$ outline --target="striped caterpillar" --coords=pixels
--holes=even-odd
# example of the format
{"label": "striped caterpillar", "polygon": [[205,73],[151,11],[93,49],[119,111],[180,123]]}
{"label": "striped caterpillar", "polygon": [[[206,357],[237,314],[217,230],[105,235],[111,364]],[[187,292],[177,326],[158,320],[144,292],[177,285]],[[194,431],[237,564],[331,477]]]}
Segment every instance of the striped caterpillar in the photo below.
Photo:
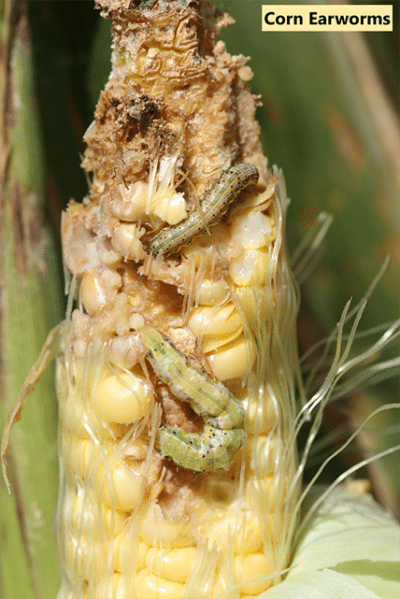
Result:
{"label": "striped caterpillar", "polygon": [[200,201],[200,207],[202,214],[194,208],[187,218],[178,225],[164,228],[152,239],[148,248],[150,253],[155,256],[159,254],[166,256],[177,251],[181,247],[188,244],[197,236],[206,232],[207,228],[217,223],[227,211],[231,203],[237,198],[241,191],[251,184],[256,184],[259,177],[258,169],[253,165],[246,163],[239,163],[222,172],[220,176],[214,180],[211,186],[203,195]]}
{"label": "striped caterpillar", "polygon": [[203,418],[205,425],[202,433],[189,433],[179,427],[162,426],[156,436],[155,448],[164,455],[170,457],[178,466],[199,472],[207,472],[219,469],[229,469],[231,462],[236,451],[242,447],[246,440],[246,434],[244,430],[244,410],[240,403],[221,382],[214,380],[176,348],[168,338],[153,327],[145,325],[138,332],[147,350],[147,357],[158,377],[167,384],[174,395],[183,401],[188,402],[194,411]]}

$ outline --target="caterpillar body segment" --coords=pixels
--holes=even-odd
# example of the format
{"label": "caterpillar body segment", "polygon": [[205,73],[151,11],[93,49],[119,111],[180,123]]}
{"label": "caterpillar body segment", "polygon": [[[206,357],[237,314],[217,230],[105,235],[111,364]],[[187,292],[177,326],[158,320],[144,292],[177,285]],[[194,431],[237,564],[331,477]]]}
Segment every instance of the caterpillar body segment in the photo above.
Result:
{"label": "caterpillar body segment", "polygon": [[221,382],[215,381],[177,349],[169,339],[159,331],[146,324],[138,331],[147,351],[147,356],[159,378],[168,385],[173,393],[180,399],[189,403],[194,411],[203,418],[205,425],[203,433],[188,433],[180,427],[163,426],[157,433],[155,448],[165,456],[170,457],[178,466],[200,472],[207,472],[221,468],[228,469],[236,451],[242,447],[246,440],[246,434],[243,428],[244,420],[244,410],[240,403]]}
{"label": "caterpillar body segment", "polygon": [[238,197],[240,193],[250,185],[257,183],[259,176],[257,168],[253,164],[241,163],[231,167],[223,172],[218,178],[214,180],[211,186],[203,195],[200,202],[201,215],[196,207],[183,222],[177,225],[162,229],[150,242],[149,251],[153,256],[162,255],[167,256],[177,251],[183,246],[188,244],[196,237],[206,232],[208,228],[219,222],[230,206]]}
{"label": "caterpillar body segment", "polygon": [[217,426],[219,416],[221,419],[218,428],[237,428],[243,425],[244,417],[244,410],[240,403],[221,382],[214,380],[176,348],[171,341],[162,333],[149,325],[145,325],[138,331],[147,351],[147,357],[159,378],[169,386],[173,394],[181,400],[189,402],[194,411],[203,418],[216,417],[210,421],[210,425]]}
{"label": "caterpillar body segment", "polygon": [[189,433],[180,427],[162,427],[157,434],[155,448],[162,454],[171,458],[180,467],[199,472],[209,472],[220,469],[228,470],[235,454],[244,444],[247,438],[244,429],[223,430],[206,424],[202,433]]}

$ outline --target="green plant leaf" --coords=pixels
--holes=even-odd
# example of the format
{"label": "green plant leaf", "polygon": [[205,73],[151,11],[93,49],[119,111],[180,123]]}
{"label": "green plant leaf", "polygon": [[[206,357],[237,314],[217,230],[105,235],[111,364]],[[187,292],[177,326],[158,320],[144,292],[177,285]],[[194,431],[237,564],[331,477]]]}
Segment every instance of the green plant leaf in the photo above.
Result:
{"label": "green plant leaf", "polygon": [[[1,208],[0,250],[2,390],[0,408],[3,422],[31,366],[35,360],[47,335],[47,330],[60,319],[63,305],[56,248],[44,212],[44,176],[40,129],[34,99],[31,53],[26,2],[8,0],[1,15],[2,48],[0,69],[0,88],[2,93],[1,136],[2,141],[0,183]],[[59,576],[52,530],[58,483],[57,446],[57,407],[52,374],[48,372],[42,379],[23,419],[11,439],[12,446],[8,454],[8,472],[13,494],[8,495],[3,479],[0,484],[0,514],[2,531],[0,557],[0,594],[3,599],[45,599],[55,597],[59,586]]]}

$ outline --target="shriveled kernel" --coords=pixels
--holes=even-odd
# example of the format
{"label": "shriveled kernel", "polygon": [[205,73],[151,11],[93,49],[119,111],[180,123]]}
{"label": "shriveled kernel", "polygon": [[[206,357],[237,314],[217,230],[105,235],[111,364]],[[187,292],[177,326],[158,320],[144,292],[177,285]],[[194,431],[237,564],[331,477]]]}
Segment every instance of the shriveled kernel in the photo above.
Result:
{"label": "shriveled kernel", "polygon": [[184,585],[181,583],[167,580],[152,573],[148,569],[144,569],[139,572],[136,578],[135,583],[136,596],[145,599],[181,599],[183,593]]}
{"label": "shriveled kernel", "polygon": [[133,313],[129,318],[129,324],[130,328],[137,330],[144,326],[145,322],[144,318],[141,314]]}
{"label": "shriveled kernel", "polygon": [[253,73],[251,68],[248,66],[242,66],[238,71],[238,75],[242,80],[246,82],[250,81],[253,77]]}
{"label": "shriveled kernel", "polygon": [[[204,480],[202,488],[208,504],[212,504],[229,505],[234,500],[237,495],[237,483],[229,477],[229,473],[221,472],[223,473],[218,472],[214,476]],[[218,528],[219,524],[215,527]]]}
{"label": "shriveled kernel", "polygon": [[198,291],[198,301],[199,305],[210,306],[214,306],[221,303],[227,299],[228,295],[228,291],[225,283],[218,281],[214,281],[210,279],[204,279],[201,284]]}
{"label": "shriveled kernel", "polygon": [[101,260],[102,264],[108,267],[117,267],[120,262],[121,264],[121,256],[116,252],[112,250],[105,250],[101,255]]}
{"label": "shriveled kernel", "polygon": [[261,212],[255,212],[253,211],[237,217],[234,221],[231,228],[232,234],[232,238],[235,243],[241,244],[244,249],[258,249],[267,246],[270,242],[274,235],[274,230],[270,219]]}
{"label": "shriveled kernel", "polygon": [[86,314],[79,309],[75,309],[72,313],[71,318],[71,331],[76,335],[74,336],[79,336],[83,337],[85,336],[90,325],[90,318],[88,314]]}
{"label": "shriveled kernel", "polygon": [[262,285],[264,284],[269,261],[268,254],[262,250],[245,249],[240,256],[231,261],[229,269],[229,275],[234,283],[239,286]]}
{"label": "shriveled kernel", "polygon": [[[243,556],[236,556],[234,559],[234,567],[237,583],[241,583],[254,578],[261,578],[270,575],[273,571],[271,562],[264,553],[255,553]],[[261,580],[250,582],[241,587],[241,591],[248,595],[254,595],[262,592],[269,588],[272,583],[272,579],[261,579]]]}
{"label": "shriveled kernel", "polygon": [[83,276],[80,288],[80,297],[85,307],[86,311],[90,314],[95,314],[101,311],[107,302],[107,290],[97,271],[88,271]]}
{"label": "shriveled kernel", "polygon": [[98,389],[98,409],[105,420],[109,422],[126,423],[136,422],[144,416],[148,409],[151,397],[150,393],[143,380],[136,376],[124,372],[118,375],[113,374],[104,378],[101,382]]}
{"label": "shriveled kernel", "polygon": [[136,181],[127,188],[123,183],[115,187],[112,192],[111,207],[112,214],[121,220],[129,222],[135,222],[143,215],[146,205],[148,191],[148,187],[147,183]]}
{"label": "shriveled kernel", "polygon": [[82,339],[75,339],[72,343],[72,350],[75,356],[76,357],[82,359],[85,357],[86,349],[87,351],[87,343]]}
{"label": "shriveled kernel", "polygon": [[196,551],[195,547],[179,547],[177,548],[161,550],[158,548],[151,548],[146,555],[146,565],[151,571],[160,576],[169,580],[180,582],[185,582],[189,576],[195,562]]}
{"label": "shriveled kernel", "polygon": [[109,344],[110,357],[114,363],[123,368],[129,369],[136,365],[143,356],[143,351],[141,345],[138,341],[137,336],[133,334],[128,334],[116,337]]}
{"label": "shriveled kernel", "polygon": [[107,269],[100,272],[99,276],[101,280],[108,292],[115,292],[121,287],[122,283],[122,279],[121,275],[117,272],[111,269]]}
{"label": "shriveled kernel", "polygon": [[255,361],[255,355],[252,345],[247,341],[244,340],[232,346],[207,356],[213,375],[220,380],[225,380],[233,378],[242,377],[249,372]]}
{"label": "shriveled kernel", "polygon": [[146,255],[140,239],[140,233],[136,224],[121,224],[115,228],[111,240],[114,249],[122,256],[126,259],[130,259],[137,260],[141,259]]}
{"label": "shriveled kernel", "polygon": [[173,193],[156,200],[156,202],[149,211],[171,225],[176,224],[187,217],[186,204],[183,194],[179,193]]}

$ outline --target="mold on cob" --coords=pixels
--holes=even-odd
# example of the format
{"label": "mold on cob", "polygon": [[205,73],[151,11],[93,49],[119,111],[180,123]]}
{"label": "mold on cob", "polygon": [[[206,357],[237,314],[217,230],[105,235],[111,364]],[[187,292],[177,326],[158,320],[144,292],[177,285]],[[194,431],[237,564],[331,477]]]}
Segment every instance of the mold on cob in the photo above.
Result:
{"label": "mold on cob", "polygon": [[[212,599],[222,594],[233,599],[251,599],[279,580],[279,574],[288,564],[295,521],[292,515],[298,498],[297,459],[294,447],[295,389],[298,367],[295,326],[299,296],[287,260],[284,237],[286,198],[281,172],[268,170],[254,118],[256,102],[247,85],[252,73],[243,56],[230,56],[215,35],[231,21],[206,2],[99,0],[103,16],[112,18],[114,43],[111,75],[98,103],[94,120],[85,135],[87,147],[82,166],[93,175],[89,194],[82,203],[71,202],[62,219],[62,238],[65,263],[71,275],[70,298],[78,301],[57,333],[62,335],[62,350],[57,363],[57,390],[59,399],[61,484],[56,519],[56,535],[63,582],[57,599],[149,599],[162,596],[171,599]],[[168,251],[153,250],[160,235]],[[210,197],[215,216],[209,218],[205,206]],[[245,184],[242,172],[252,171]]]}

